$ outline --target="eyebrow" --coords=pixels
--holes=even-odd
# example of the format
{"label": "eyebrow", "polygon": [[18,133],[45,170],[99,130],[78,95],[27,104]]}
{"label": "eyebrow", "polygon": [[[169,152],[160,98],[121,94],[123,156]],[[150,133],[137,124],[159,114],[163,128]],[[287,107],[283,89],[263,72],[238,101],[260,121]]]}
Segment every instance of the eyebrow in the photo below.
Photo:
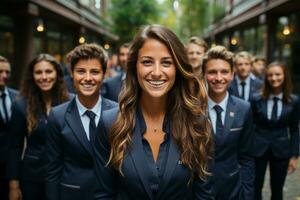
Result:
{"label": "eyebrow", "polygon": [[[149,56],[142,56],[139,58],[144,58],[153,59],[153,57]],[[170,57],[164,57],[160,59],[172,59],[171,55]]]}

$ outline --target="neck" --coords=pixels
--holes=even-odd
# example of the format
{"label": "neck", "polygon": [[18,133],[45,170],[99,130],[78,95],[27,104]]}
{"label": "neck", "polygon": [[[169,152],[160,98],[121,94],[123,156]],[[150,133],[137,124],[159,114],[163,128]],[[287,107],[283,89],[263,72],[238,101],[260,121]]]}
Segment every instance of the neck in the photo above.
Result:
{"label": "neck", "polygon": [[201,67],[199,66],[200,67],[193,68],[193,72],[196,76],[201,75]]}
{"label": "neck", "polygon": [[225,99],[227,92],[225,92],[221,94],[217,94],[213,93],[209,90],[208,93],[209,97],[216,103],[218,104],[220,103]]}
{"label": "neck", "polygon": [[272,88],[272,94],[274,95],[278,95],[282,92],[282,88],[280,87],[276,88]]}
{"label": "neck", "polygon": [[159,99],[146,97],[142,95],[140,101],[140,105],[143,112],[145,114],[153,119],[158,118],[159,118],[165,114],[166,110],[166,98],[162,99],[161,98]]}
{"label": "neck", "polygon": [[96,104],[99,98],[99,94],[98,94],[94,96],[82,96],[78,95],[78,98],[81,104],[85,107],[89,109],[93,108]]}
{"label": "neck", "polygon": [[248,77],[249,75],[245,77],[238,76],[241,81],[245,81]]}

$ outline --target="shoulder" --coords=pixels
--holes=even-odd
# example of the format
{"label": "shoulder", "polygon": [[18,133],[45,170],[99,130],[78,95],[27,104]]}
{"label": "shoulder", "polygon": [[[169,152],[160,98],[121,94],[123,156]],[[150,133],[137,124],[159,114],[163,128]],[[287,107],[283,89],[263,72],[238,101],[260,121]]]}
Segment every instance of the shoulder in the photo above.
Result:
{"label": "shoulder", "polygon": [[117,107],[114,108],[109,110],[104,111],[103,114],[102,119],[103,123],[107,130],[108,129],[109,129],[115,121],[116,121],[119,110],[119,108]]}
{"label": "shoulder", "polygon": [[65,114],[66,113],[68,108],[71,101],[66,101],[68,102],[65,102],[59,105],[53,107],[51,111],[53,117],[55,117],[57,119],[63,119]]}
{"label": "shoulder", "polygon": [[116,102],[103,97],[102,98],[103,103],[104,107],[103,110],[105,110],[117,107],[118,105],[118,103]]}
{"label": "shoulder", "polygon": [[231,101],[234,102],[235,106],[237,106],[239,108],[246,109],[250,109],[251,105],[250,107],[250,103],[244,100],[239,98],[232,95],[230,95]]}
{"label": "shoulder", "polygon": [[295,94],[292,94],[291,97],[292,102],[296,103],[294,104],[299,104],[300,102],[299,103],[300,99],[299,101],[299,96]]}
{"label": "shoulder", "polygon": [[13,95],[17,96],[19,93],[19,91],[12,88],[8,88],[8,92]]}
{"label": "shoulder", "polygon": [[104,80],[103,84],[107,84],[108,85],[113,84],[120,81],[121,79],[121,74],[119,74],[113,77],[107,78],[109,79]]}
{"label": "shoulder", "polygon": [[251,78],[252,82],[257,86],[262,86],[263,85],[263,81],[258,78]]}

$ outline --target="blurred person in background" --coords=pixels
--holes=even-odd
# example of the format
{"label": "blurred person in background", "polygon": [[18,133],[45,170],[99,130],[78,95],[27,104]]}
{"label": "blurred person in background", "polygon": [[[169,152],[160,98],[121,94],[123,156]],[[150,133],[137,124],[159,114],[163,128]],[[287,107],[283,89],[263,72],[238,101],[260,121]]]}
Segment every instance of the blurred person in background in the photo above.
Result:
{"label": "blurred person in background", "polygon": [[12,137],[12,145],[9,156],[9,166],[8,174],[10,181],[10,200],[37,200],[46,199],[45,192],[45,181],[47,160],[46,157],[46,146],[47,130],[48,116],[53,106],[67,101],[69,97],[64,80],[62,68],[58,62],[50,54],[40,54],[31,61],[24,73],[20,92],[21,98],[16,101],[13,111],[12,118],[13,127],[11,129]]}
{"label": "blurred person in background", "polygon": [[118,98],[123,85],[123,83],[126,77],[127,65],[128,54],[130,49],[130,43],[124,43],[124,44],[120,46],[119,50],[118,59],[119,66],[115,68],[115,69],[118,74],[114,77],[109,78],[105,80],[104,80],[103,84],[101,88],[101,92],[102,96],[113,101],[118,101]]}
{"label": "blurred person in background", "polygon": [[299,117],[300,113],[299,106],[299,97],[293,94],[292,93],[292,84],[290,75],[287,67],[283,64],[279,62],[273,62],[267,66],[262,93],[255,96],[254,97],[251,103],[253,112],[255,127],[255,135],[253,149],[253,154],[255,157],[255,163],[256,167],[255,172],[255,200],[262,200],[262,190],[264,182],[265,173],[268,165],[270,170],[271,200],[283,200],[283,187],[287,173],[291,173],[295,171],[299,154]]}
{"label": "blurred person in background", "polygon": [[202,59],[204,55],[208,48],[208,46],[206,42],[200,38],[195,36],[190,38],[186,46],[186,50],[189,63],[192,67],[194,73],[196,74],[200,79],[202,75],[201,70]]}
{"label": "blurred person in background", "polygon": [[263,80],[265,76],[266,66],[266,62],[265,58],[264,58],[261,56],[255,56],[254,60],[253,61],[253,65],[252,72],[255,77],[261,80]]}
{"label": "blurred person in background", "polygon": [[0,200],[8,200],[8,190],[9,192],[8,181],[6,176],[6,172],[8,157],[8,151],[9,153],[11,135],[10,130],[11,122],[12,106],[19,92],[7,86],[11,71],[11,67],[9,61],[4,57],[0,55]]}
{"label": "blurred person in background", "polygon": [[230,94],[234,95],[247,101],[250,101],[255,93],[259,92],[262,86],[263,82],[260,80],[254,77],[252,73],[251,74],[252,66],[253,62],[251,54],[245,51],[243,51],[236,54],[234,60],[235,73],[235,77],[232,81],[230,86],[228,90]]}

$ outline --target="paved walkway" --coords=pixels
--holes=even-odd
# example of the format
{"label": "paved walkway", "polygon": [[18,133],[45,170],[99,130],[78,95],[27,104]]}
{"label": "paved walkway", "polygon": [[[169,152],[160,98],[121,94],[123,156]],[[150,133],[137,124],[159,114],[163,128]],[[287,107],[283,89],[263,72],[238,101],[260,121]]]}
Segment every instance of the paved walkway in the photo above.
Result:
{"label": "paved walkway", "polygon": [[[297,170],[293,173],[287,176],[287,177],[284,188],[284,200],[300,200],[300,162],[298,159],[298,165]],[[270,200],[270,196],[269,177],[269,172],[267,171],[266,175],[266,179],[265,184],[263,190],[263,194],[264,200]]]}

